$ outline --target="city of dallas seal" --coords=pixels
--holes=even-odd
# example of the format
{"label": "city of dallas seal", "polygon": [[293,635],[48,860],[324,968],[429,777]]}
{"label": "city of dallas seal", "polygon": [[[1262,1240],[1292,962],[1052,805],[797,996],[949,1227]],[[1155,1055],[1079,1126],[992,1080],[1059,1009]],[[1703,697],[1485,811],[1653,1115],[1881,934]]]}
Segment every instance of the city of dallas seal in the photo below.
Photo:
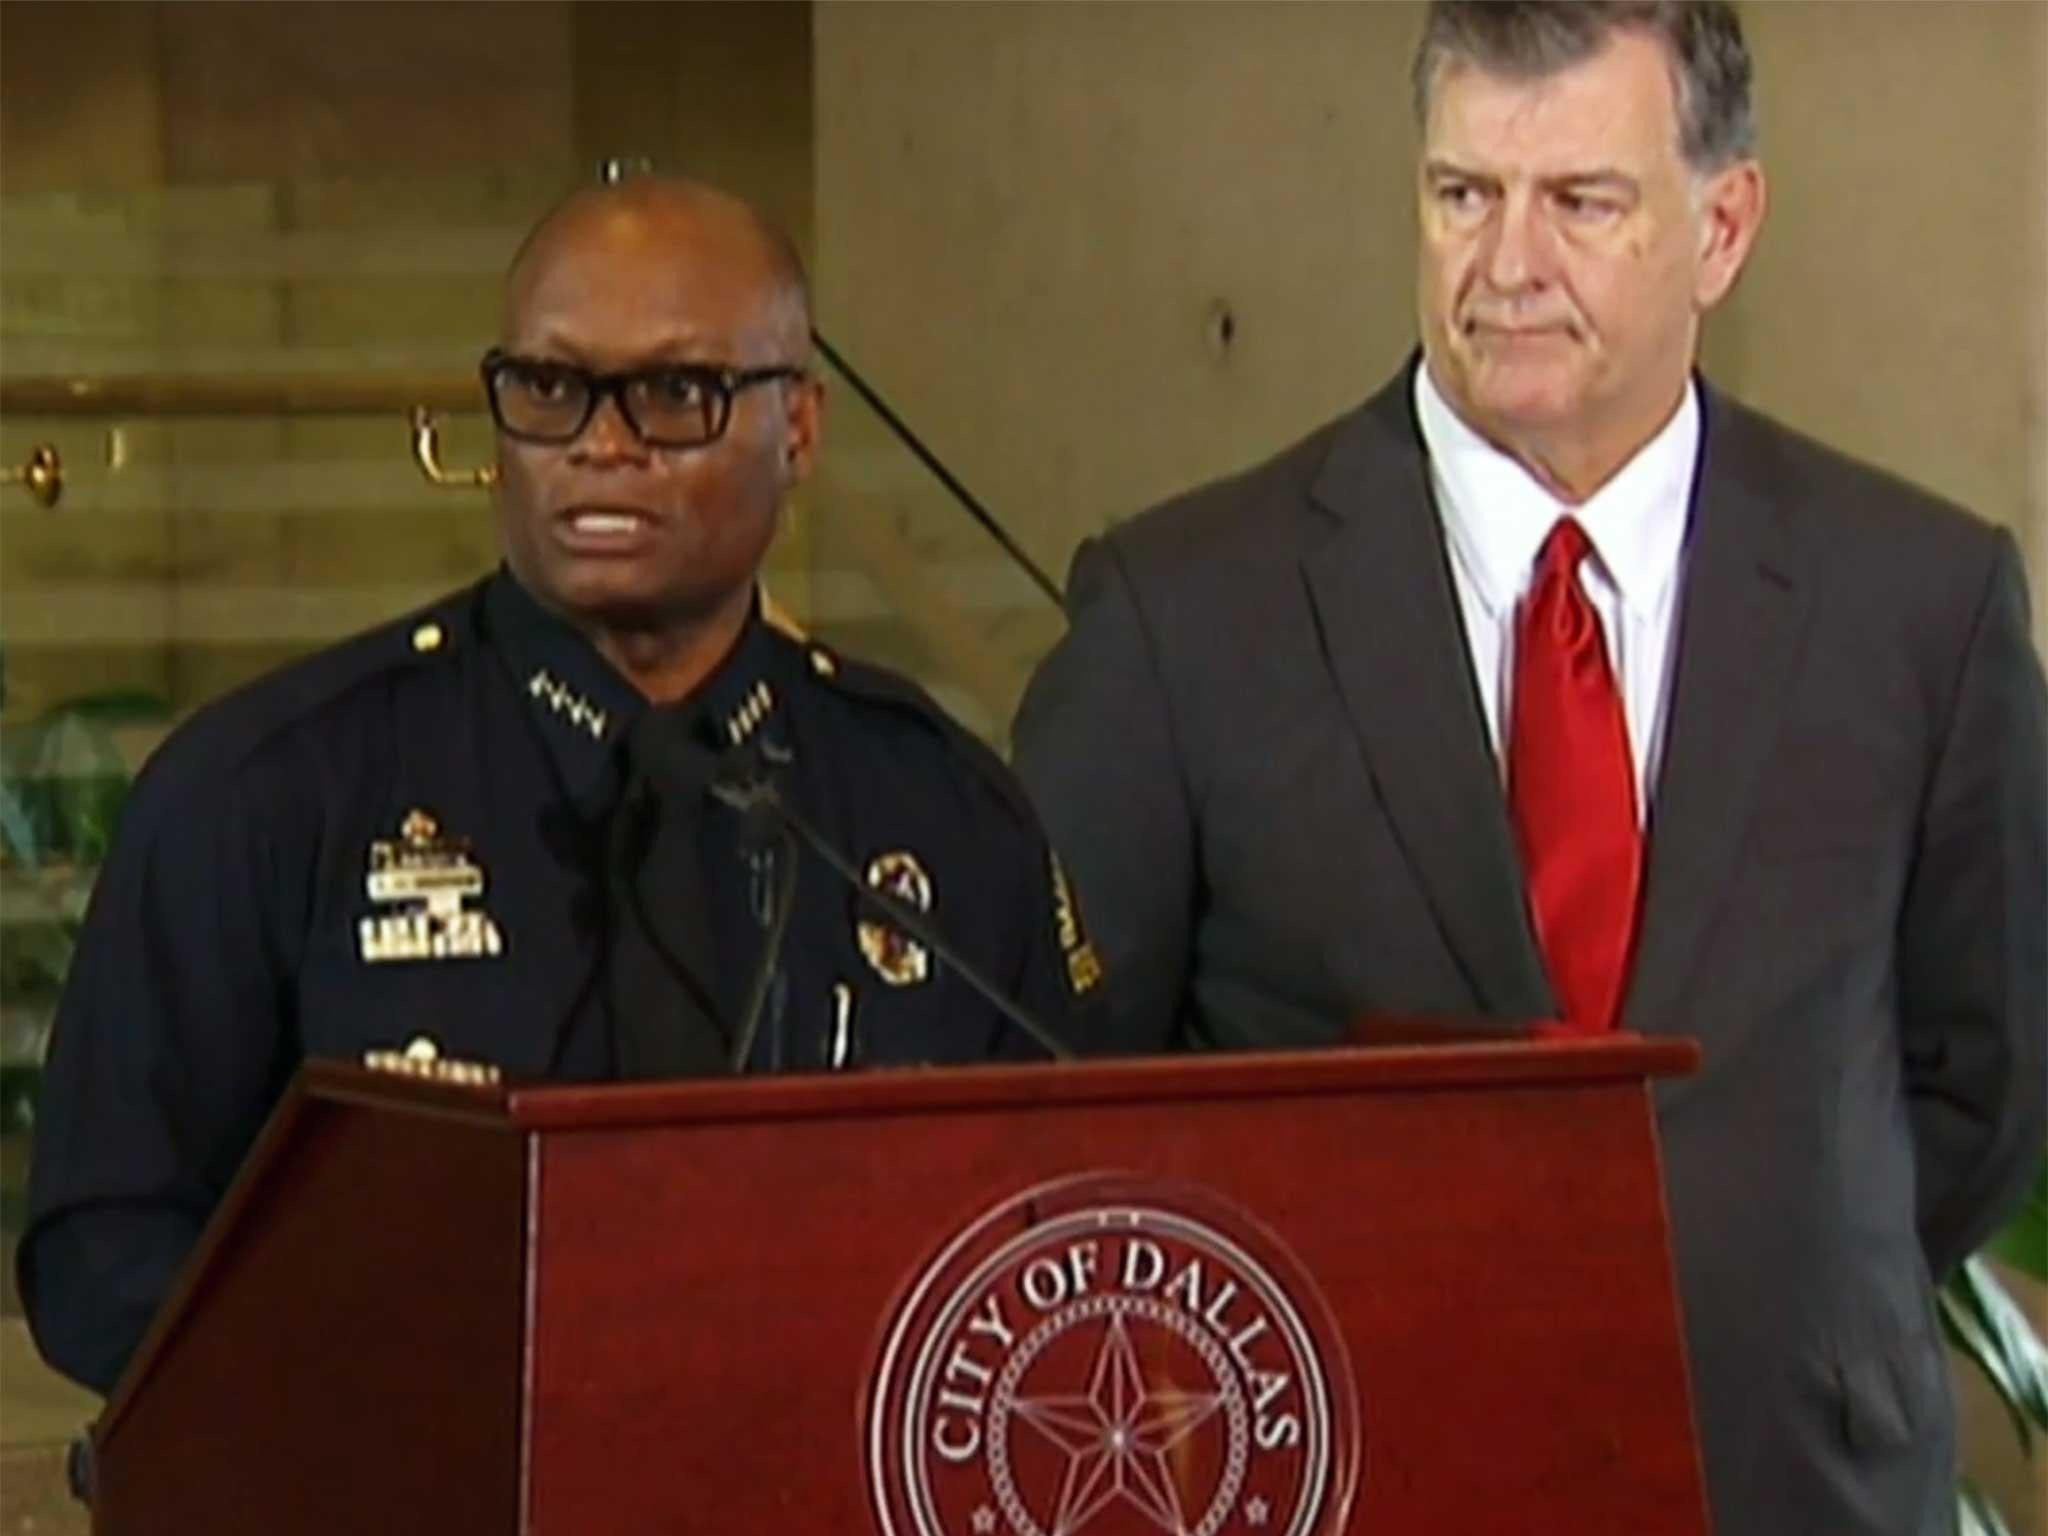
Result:
{"label": "city of dallas seal", "polygon": [[1264,1225],[1205,1188],[1097,1173],[1018,1194],[974,1222],[914,1277],[882,1340],[869,1401],[866,1440],[872,1498],[884,1536],[1217,1536],[1221,1533],[1303,1536],[1343,1529],[1359,1464],[1359,1414],[1342,1336],[1305,1270]]}

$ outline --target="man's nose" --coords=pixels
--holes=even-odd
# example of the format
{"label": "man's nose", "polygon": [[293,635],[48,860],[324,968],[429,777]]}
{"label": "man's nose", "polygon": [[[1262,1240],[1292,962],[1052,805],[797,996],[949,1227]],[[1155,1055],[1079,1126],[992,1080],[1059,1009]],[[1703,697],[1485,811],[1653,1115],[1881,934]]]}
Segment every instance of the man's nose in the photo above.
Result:
{"label": "man's nose", "polygon": [[590,420],[571,446],[571,458],[590,462],[645,461],[649,452],[647,445],[626,417],[616,393],[607,392],[598,400]]}
{"label": "man's nose", "polygon": [[1551,232],[1543,221],[1537,199],[1527,196],[1511,196],[1503,200],[1489,228],[1483,258],[1483,271],[1489,286],[1498,291],[1511,293],[1545,285],[1552,273]]}

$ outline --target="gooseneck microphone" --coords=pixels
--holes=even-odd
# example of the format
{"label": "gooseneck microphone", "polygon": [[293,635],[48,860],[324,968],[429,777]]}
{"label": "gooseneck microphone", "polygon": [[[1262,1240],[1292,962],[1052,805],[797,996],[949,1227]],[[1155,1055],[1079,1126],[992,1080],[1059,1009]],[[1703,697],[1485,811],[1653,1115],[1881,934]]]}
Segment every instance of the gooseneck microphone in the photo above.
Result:
{"label": "gooseneck microphone", "polygon": [[[734,1074],[744,1073],[752,1053],[775,978],[793,908],[797,881],[797,844],[789,828],[761,810],[743,809],[740,848],[751,856],[772,852],[775,883],[765,934],[731,1050],[730,1065]],[[713,777],[712,794],[718,795],[719,779]]]}
{"label": "gooseneck microphone", "polygon": [[[849,860],[790,806],[750,752],[727,753],[707,785],[712,796],[750,820],[766,817],[801,841],[879,916],[914,938],[1033,1041],[1058,1060],[1074,1060],[1074,1050],[998,988],[942,938],[924,914],[889,893],[867,884]],[[772,969],[787,913],[785,902],[780,921],[763,952],[763,967],[756,979],[749,1024],[758,1028],[759,995],[765,994],[765,978]],[[783,860],[791,869],[785,880],[793,886],[793,858]],[[745,1049],[751,1049],[751,1028],[743,1031]],[[744,1048],[735,1057],[739,1065],[745,1064]]]}

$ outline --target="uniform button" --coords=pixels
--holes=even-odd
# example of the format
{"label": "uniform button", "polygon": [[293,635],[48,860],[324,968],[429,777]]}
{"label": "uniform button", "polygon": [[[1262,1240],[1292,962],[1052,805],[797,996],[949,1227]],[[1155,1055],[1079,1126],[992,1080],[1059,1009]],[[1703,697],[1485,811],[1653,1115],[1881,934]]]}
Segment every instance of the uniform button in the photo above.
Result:
{"label": "uniform button", "polygon": [[832,677],[836,672],[836,663],[830,655],[821,649],[814,649],[808,654],[814,671],[821,677]]}
{"label": "uniform button", "polygon": [[422,653],[430,653],[439,650],[444,642],[444,631],[439,624],[430,622],[419,625],[412,633],[411,642],[414,651]]}

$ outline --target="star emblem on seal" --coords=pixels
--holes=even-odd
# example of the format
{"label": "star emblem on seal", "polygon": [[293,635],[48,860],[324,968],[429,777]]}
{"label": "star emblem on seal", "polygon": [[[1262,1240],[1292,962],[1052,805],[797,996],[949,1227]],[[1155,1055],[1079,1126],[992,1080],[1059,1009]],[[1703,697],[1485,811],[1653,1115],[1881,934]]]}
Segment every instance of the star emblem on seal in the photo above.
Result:
{"label": "star emblem on seal", "polygon": [[1012,1409],[1017,1419],[1051,1442],[1067,1458],[1052,1529],[1078,1533],[1099,1512],[1114,1502],[1126,1502],[1166,1531],[1177,1533],[1187,1528],[1176,1480],[1168,1461],[1170,1451],[1221,1408],[1224,1394],[1149,1385],[1121,1313],[1111,1313],[1091,1370],[1084,1394],[1018,1396]]}

